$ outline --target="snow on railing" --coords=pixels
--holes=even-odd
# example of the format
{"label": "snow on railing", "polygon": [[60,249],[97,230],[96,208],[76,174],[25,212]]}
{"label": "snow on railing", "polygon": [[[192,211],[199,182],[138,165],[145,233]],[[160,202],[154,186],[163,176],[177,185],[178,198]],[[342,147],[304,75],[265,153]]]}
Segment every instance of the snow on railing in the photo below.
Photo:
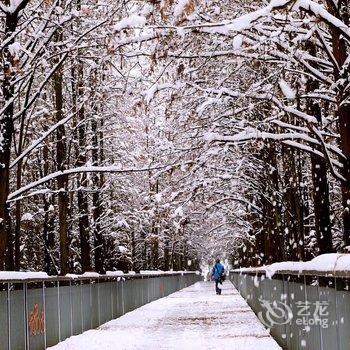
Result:
{"label": "snow on railing", "polygon": [[102,279],[118,277],[123,277],[128,278],[132,277],[139,278],[143,276],[158,276],[171,275],[200,274],[200,271],[173,271],[151,270],[141,270],[138,274],[134,271],[129,271],[127,274],[120,270],[116,271],[108,271],[104,274],[99,274],[95,272],[86,272],[83,274],[68,274],[64,276],[50,276],[44,272],[18,271],[0,271],[0,282],[23,281],[25,282],[46,280],[51,281],[62,281],[94,279]]}
{"label": "snow on railing", "polygon": [[254,273],[263,274],[270,278],[277,274],[306,275],[344,277],[350,277],[350,254],[345,254],[331,253],[321,255],[309,261],[305,262],[299,261],[301,262],[290,261],[274,263],[272,264],[259,267],[253,267],[236,269],[231,272],[235,273],[250,274]]}

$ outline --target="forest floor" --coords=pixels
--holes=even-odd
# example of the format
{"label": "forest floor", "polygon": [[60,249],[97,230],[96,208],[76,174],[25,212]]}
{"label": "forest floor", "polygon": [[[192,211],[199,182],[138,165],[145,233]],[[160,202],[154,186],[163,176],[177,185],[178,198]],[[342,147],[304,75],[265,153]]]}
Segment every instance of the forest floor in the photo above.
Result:
{"label": "forest floor", "polygon": [[230,282],[225,282],[221,297],[215,294],[213,282],[199,282],[194,285],[172,294],[166,297],[150,303],[119,318],[111,321],[101,326],[97,329],[88,331],[80,335],[72,337],[49,349],[53,350],[166,350],[195,350],[204,349],[250,350],[276,350],[280,348],[268,333],[250,308]]}

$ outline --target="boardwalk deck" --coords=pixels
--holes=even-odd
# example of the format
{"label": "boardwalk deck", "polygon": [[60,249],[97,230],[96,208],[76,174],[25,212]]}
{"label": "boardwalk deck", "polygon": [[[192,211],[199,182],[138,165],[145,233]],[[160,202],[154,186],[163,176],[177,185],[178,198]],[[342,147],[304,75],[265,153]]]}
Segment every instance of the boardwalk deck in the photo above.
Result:
{"label": "boardwalk deck", "polygon": [[222,296],[215,295],[213,283],[207,282],[199,282],[194,285],[172,294],[165,298],[152,302],[117,319],[102,325],[99,329],[87,331],[81,335],[72,337],[49,349],[53,350],[161,350],[224,350],[274,350],[281,349],[268,333],[243,299],[230,282],[225,282]]}

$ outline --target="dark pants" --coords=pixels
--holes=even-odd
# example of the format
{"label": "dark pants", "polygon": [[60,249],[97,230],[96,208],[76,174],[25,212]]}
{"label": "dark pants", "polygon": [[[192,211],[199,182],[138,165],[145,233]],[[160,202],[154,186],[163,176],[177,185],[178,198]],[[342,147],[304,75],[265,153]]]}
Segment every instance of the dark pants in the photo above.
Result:
{"label": "dark pants", "polygon": [[218,286],[219,283],[221,283],[221,279],[215,279],[215,282],[216,294],[221,295],[221,290]]}

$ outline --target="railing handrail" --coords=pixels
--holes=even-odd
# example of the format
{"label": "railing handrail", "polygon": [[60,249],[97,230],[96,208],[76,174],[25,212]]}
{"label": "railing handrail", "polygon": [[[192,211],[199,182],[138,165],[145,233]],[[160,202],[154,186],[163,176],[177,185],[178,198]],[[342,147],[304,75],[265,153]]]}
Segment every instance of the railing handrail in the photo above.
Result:
{"label": "railing handrail", "polygon": [[301,270],[275,270],[273,274],[270,276],[268,269],[260,268],[244,268],[238,269],[230,270],[230,273],[234,273],[252,275],[267,275],[267,277],[272,277],[278,275],[309,276],[325,277],[344,278],[350,278],[350,270],[334,270],[336,271],[328,270],[321,271],[319,270],[309,270],[305,269]]}
{"label": "railing handrail", "polygon": [[7,272],[0,275],[4,283],[0,285],[0,321],[2,328],[0,334],[1,349],[12,350],[44,350],[70,337],[99,326],[104,323],[121,316],[145,304],[166,296],[178,290],[189,286],[201,279],[200,274],[192,271],[151,272],[143,271],[137,274],[127,274],[118,271],[105,275],[89,272],[82,276],[77,275],[59,276],[48,276],[44,273],[23,273],[11,274]]}
{"label": "railing handrail", "polygon": [[74,282],[94,280],[115,280],[119,278],[130,279],[150,278],[171,276],[189,274],[199,274],[199,271],[172,271],[174,272],[158,273],[153,273],[117,274],[102,274],[94,276],[74,275],[76,276],[50,276],[38,278],[32,277],[16,279],[17,278],[9,278],[4,279],[0,278],[0,283],[27,283],[64,282]]}
{"label": "railing handrail", "polygon": [[[341,278],[349,276],[349,271],[316,269],[279,269],[273,268],[268,271],[267,267],[231,270],[229,278],[263,324],[268,328],[270,333],[284,350],[290,349],[327,350],[332,349],[349,350],[350,338],[349,327],[350,319],[348,310],[350,294],[347,279]],[[269,272],[269,276],[265,277],[265,272]],[[276,273],[270,279],[271,273]],[[325,308],[321,311],[321,304]]]}

